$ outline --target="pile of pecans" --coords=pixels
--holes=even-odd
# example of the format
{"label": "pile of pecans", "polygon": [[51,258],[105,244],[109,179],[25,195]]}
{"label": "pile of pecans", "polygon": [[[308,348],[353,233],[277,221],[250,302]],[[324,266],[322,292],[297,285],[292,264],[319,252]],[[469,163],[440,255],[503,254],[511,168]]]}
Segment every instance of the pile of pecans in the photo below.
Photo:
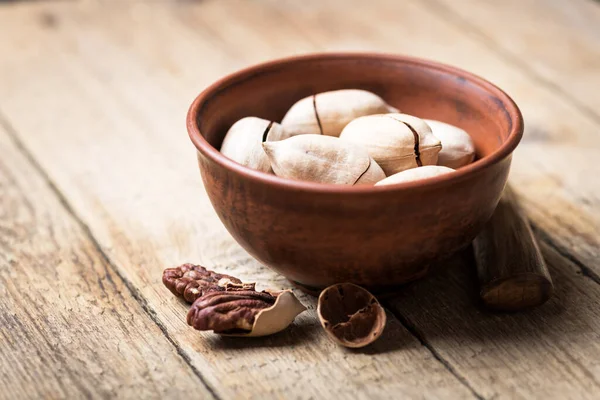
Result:
{"label": "pile of pecans", "polygon": [[[185,264],[164,270],[162,280],[164,285],[174,294],[192,304],[187,315],[187,324],[200,331],[210,330],[218,334],[232,336],[264,336],[276,333],[284,329],[292,323],[295,317],[307,309],[290,290],[274,291],[269,290],[257,291],[254,283],[244,283],[238,278],[208,270],[201,265]],[[377,339],[381,334],[385,325],[385,313],[375,298],[364,289],[352,284],[340,284],[329,287],[319,296],[318,313],[322,325],[329,335],[339,344],[349,347],[363,347]]]}
{"label": "pile of pecans", "polygon": [[332,184],[353,185],[387,185],[416,180],[449,173],[472,162],[475,157],[475,146],[470,136],[464,130],[440,121],[428,120],[402,113],[375,94],[364,90],[345,89],[316,94],[300,100],[290,108],[280,123],[254,117],[245,117],[233,124],[225,136],[220,151],[229,158],[245,166],[286,178]]}

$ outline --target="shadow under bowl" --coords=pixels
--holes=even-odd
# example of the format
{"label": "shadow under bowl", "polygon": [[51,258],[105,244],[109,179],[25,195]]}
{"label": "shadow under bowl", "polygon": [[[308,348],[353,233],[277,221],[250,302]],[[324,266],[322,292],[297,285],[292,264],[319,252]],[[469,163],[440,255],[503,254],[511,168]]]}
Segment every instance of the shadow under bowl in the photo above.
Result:
{"label": "shadow under bowl", "polygon": [[[202,92],[191,105],[187,119],[188,133],[197,150],[200,169],[206,191],[218,216],[236,241],[258,260],[313,294],[332,283],[349,282],[363,286],[374,292],[390,292],[399,285],[423,276],[431,263],[447,257],[470,243],[493,213],[507,180],[512,153],[522,137],[523,121],[519,109],[508,95],[488,81],[462,70],[434,62],[397,55],[352,53],[332,53],[287,58],[250,67],[221,79]],[[223,156],[218,150],[229,127],[241,117],[252,116],[279,121],[294,102],[311,94],[344,88],[356,88],[372,91],[403,112],[424,118],[441,120],[467,130],[474,140],[478,156],[477,161],[450,174],[415,182],[377,187],[329,185],[284,179],[247,168]]]}

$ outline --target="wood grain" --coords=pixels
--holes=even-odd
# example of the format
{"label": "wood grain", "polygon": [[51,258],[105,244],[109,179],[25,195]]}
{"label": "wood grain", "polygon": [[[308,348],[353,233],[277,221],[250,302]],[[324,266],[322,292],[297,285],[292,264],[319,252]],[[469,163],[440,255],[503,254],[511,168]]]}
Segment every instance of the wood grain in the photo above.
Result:
{"label": "wood grain", "polygon": [[[591,279],[597,268],[600,222],[594,211],[600,197],[599,166],[588,161],[597,158],[600,146],[599,127],[593,118],[513,65],[456,24],[417,2],[373,1],[369,8],[339,0],[302,2],[274,0],[261,2],[227,1],[115,5],[109,8],[90,4],[21,4],[0,10],[0,27],[16,34],[0,36],[0,106],[19,136],[99,242],[104,253],[196,369],[222,397],[249,397],[248,388],[269,398],[291,393],[298,398],[330,396],[366,398],[389,397],[389,393],[407,397],[534,397],[591,398],[598,385],[598,285]],[[161,268],[187,261],[199,262],[245,279],[256,278],[261,286],[283,287],[289,284],[251,259],[232,241],[217,219],[200,186],[194,154],[185,133],[184,116],[192,97],[215,78],[251,63],[300,52],[322,50],[375,50],[399,52],[438,59],[477,72],[507,90],[523,109],[528,129],[514,160],[512,179],[539,234],[577,264],[571,263],[549,246],[542,247],[557,282],[557,296],[541,309],[514,317],[484,313],[474,305],[474,281],[463,259],[435,277],[408,288],[398,300],[390,303],[398,319],[390,318],[391,329],[366,353],[347,352],[335,346],[316,325],[313,299],[301,298],[311,308],[290,330],[273,337],[246,343],[191,331],[184,323],[185,307],[160,286]]]}
{"label": "wood grain", "polygon": [[596,120],[600,122],[600,112],[597,106],[600,102],[600,94],[596,89],[600,84],[600,9],[600,3],[588,0],[574,0],[567,2],[556,0],[514,0],[498,2],[491,0],[484,1],[472,0],[429,0],[431,12],[440,14],[467,31],[474,37],[498,51],[508,63],[526,72],[541,84],[548,87],[574,104]]}
{"label": "wood grain", "polygon": [[9,139],[5,131],[0,126],[0,194],[0,367],[1,398],[77,398],[140,397],[149,398],[182,397],[191,392],[210,398],[210,393],[153,321],[131,295],[121,279],[112,271],[85,232],[69,214],[53,191]]}
{"label": "wood grain", "polygon": [[542,243],[542,252],[555,283],[555,294],[545,305],[527,312],[515,313],[492,313],[479,306],[477,278],[471,252],[468,250],[440,268],[439,273],[426,280],[415,283],[387,306],[403,316],[405,324],[454,368],[457,374],[464,377],[483,398],[527,399],[532,398],[579,399],[595,399],[600,388],[600,370],[597,361],[600,357],[600,286],[581,274],[579,267],[563,257],[552,248]]}
{"label": "wood grain", "polygon": [[509,311],[517,311],[543,304],[551,297],[554,290],[552,280],[529,223],[514,192],[510,187],[506,187],[502,197],[492,217],[473,242],[474,255],[479,284],[479,294],[484,304],[493,309]]}
{"label": "wood grain", "polygon": [[[30,61],[4,62],[0,76],[18,76],[28,84],[15,87],[6,79],[0,86],[11,95],[11,102],[2,104],[19,132],[33,132],[34,136],[23,135],[24,140],[62,192],[66,194],[76,213],[87,224],[118,271],[137,292],[175,343],[220,396],[225,398],[286,397],[290,392],[296,398],[338,397],[383,398],[392,393],[414,398],[426,395],[437,398],[472,397],[471,391],[392,317],[381,339],[363,352],[351,352],[334,344],[320,327],[315,312],[315,300],[304,296],[300,299],[311,308],[289,329],[279,335],[247,341],[194,331],[185,324],[186,307],[160,283],[162,268],[187,261],[194,261],[246,280],[257,279],[260,288],[283,288],[290,284],[248,257],[222,228],[201,187],[194,154],[187,139],[183,123],[190,96],[183,96],[160,69],[143,63],[133,48],[124,49],[123,28],[132,21],[127,8],[104,9],[86,5],[80,8],[60,6],[59,23],[51,32],[37,24],[28,31],[30,47],[22,53]],[[165,20],[165,9],[153,10],[136,5],[137,34],[145,34],[149,16],[156,22],[148,41],[159,40],[162,34],[160,20]],[[208,66],[197,74],[204,80],[213,79],[215,72]],[[19,17],[26,22],[32,14],[17,12],[2,22]],[[27,115],[19,104],[25,100],[37,113]],[[34,95],[41,88],[52,93],[60,93],[60,97]],[[3,40],[1,48],[13,45]],[[61,140],[51,139],[59,131]],[[167,23],[165,29],[177,24]],[[201,40],[193,34],[194,42]]]}

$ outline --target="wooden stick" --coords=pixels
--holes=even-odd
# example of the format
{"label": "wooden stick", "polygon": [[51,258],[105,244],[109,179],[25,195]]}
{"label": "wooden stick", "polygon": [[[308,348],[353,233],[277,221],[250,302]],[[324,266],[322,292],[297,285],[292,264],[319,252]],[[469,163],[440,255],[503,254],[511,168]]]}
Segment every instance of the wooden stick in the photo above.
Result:
{"label": "wooden stick", "polygon": [[547,301],[553,294],[553,283],[527,218],[519,205],[518,200],[511,188],[507,187],[499,204],[491,219],[473,242],[474,251],[480,287],[480,295],[486,306],[500,310],[515,311],[540,305]]}

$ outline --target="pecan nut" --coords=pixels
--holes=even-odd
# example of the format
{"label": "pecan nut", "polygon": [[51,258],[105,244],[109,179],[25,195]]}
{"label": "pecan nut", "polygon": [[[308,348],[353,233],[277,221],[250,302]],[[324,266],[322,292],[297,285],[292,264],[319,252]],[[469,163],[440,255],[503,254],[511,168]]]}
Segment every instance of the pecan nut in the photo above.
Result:
{"label": "pecan nut", "polygon": [[194,302],[189,311],[187,318],[188,324],[199,330],[212,330],[218,333],[223,333],[244,331],[251,332],[257,313],[263,309],[270,307],[275,303],[276,297],[266,292],[246,291],[225,291],[223,292],[211,292],[204,295]]}
{"label": "pecan nut", "polygon": [[191,307],[187,316],[187,323],[198,330],[212,330],[216,333],[229,335],[246,336],[264,336],[278,332],[287,327],[297,315],[306,309],[297,299],[290,290],[279,292],[258,292],[253,290],[212,291],[197,299]]}
{"label": "pecan nut", "polygon": [[175,295],[184,298],[187,302],[192,303],[204,294],[213,291],[224,291],[228,281],[232,286],[232,290],[234,290],[233,285],[242,285],[241,280],[225,274],[221,274],[208,270],[202,266],[187,263],[177,267],[165,269],[162,279],[164,285]]}

